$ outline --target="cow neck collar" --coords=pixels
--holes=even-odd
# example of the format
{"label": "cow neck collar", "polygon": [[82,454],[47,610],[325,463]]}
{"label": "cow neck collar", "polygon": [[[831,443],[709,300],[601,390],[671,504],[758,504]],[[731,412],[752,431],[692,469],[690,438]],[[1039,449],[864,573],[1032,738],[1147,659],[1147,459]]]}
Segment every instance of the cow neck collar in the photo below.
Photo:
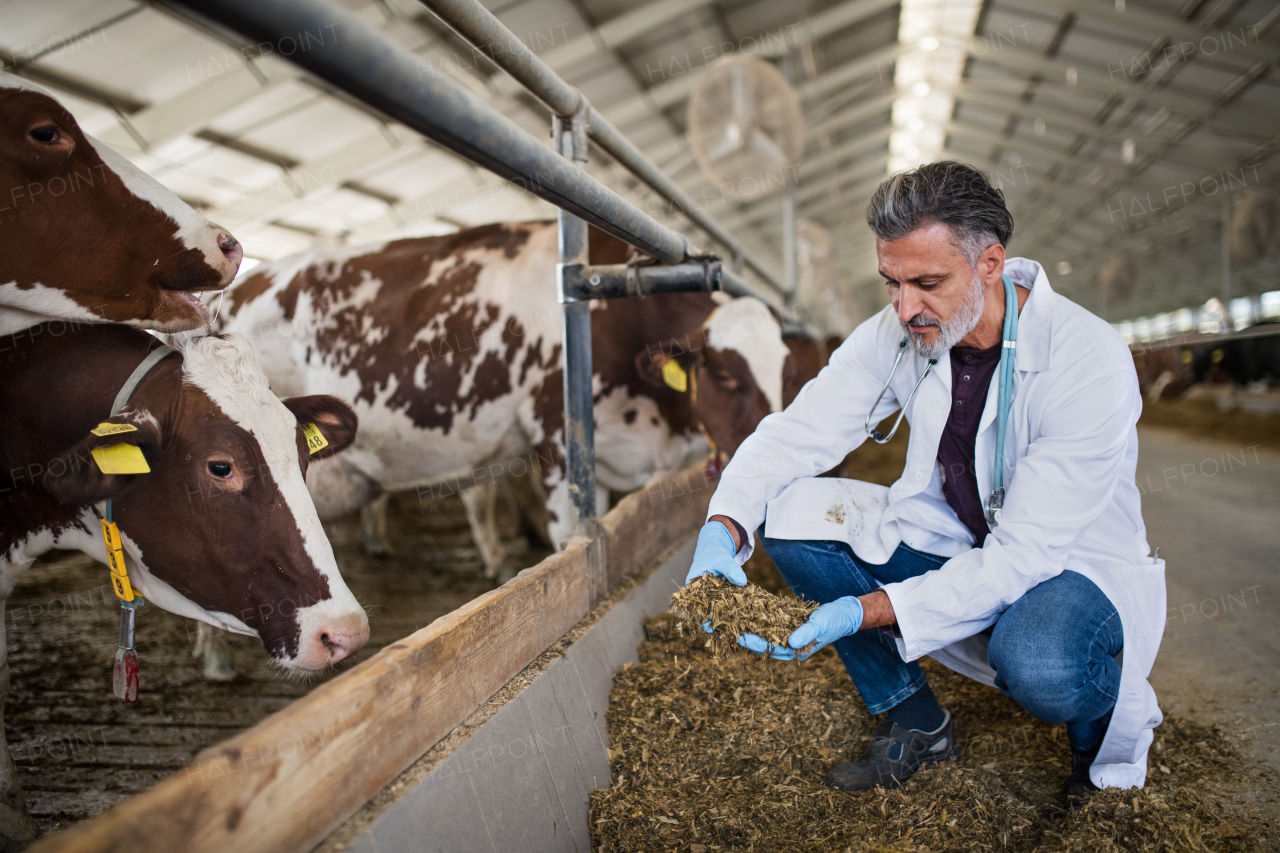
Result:
{"label": "cow neck collar", "polygon": [[[152,369],[162,360],[177,350],[167,345],[163,344],[147,354],[122,385],[113,402],[109,417],[114,417],[120,414],[139,384]],[[105,519],[109,522],[114,522],[112,498],[107,498],[105,506]]]}
{"label": "cow neck collar", "polygon": [[709,464],[714,465],[717,472],[725,466],[721,459],[721,451],[716,442],[697,413],[696,407],[697,393],[697,365],[688,372],[691,409],[693,417],[710,448],[709,455]]}

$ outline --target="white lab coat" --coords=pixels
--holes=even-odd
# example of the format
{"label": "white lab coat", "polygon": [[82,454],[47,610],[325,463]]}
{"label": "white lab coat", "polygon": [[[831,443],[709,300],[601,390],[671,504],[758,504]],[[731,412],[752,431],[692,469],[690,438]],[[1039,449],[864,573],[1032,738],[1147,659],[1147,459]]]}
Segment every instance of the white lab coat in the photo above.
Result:
{"label": "white lab coat", "polygon": [[[1141,399],[1132,359],[1121,337],[1105,322],[1054,292],[1038,262],[1012,257],[1004,272],[1031,292],[1020,314],[1013,397],[1004,454],[1006,500],[997,525],[980,550],[944,499],[936,451],[950,411],[952,369],[948,359],[941,359],[907,409],[910,437],[904,474],[892,487],[814,476],[833,467],[865,440],[864,419],[889,374],[903,332],[891,306],[859,326],[785,411],[768,416],[740,448],[724,471],[707,513],[729,516],[751,532],[767,519],[766,534],[772,538],[844,541],[870,563],[884,563],[900,543],[951,559],[934,572],[883,587],[893,605],[901,633],[897,648],[906,662],[928,655],[963,674],[993,685],[983,631],[1028,590],[1070,568],[1092,579],[1117,608],[1125,631],[1120,693],[1110,727],[1089,775],[1099,787],[1142,787],[1146,776],[1146,755],[1162,715],[1147,679],[1160,643],[1166,615],[1164,561],[1150,557],[1135,479]],[[976,477],[984,504],[992,490],[999,375],[992,378],[976,441]],[[908,348],[872,424],[899,409],[927,363]],[[751,544],[738,554],[740,563],[750,555]]]}

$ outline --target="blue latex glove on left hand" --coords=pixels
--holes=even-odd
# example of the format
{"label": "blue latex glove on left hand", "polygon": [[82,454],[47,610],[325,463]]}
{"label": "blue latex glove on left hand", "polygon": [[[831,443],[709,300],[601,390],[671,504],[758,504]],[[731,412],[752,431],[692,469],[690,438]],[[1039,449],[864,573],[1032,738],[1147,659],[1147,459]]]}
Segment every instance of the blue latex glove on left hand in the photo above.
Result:
{"label": "blue latex glove on left hand", "polygon": [[862,605],[857,597],[848,596],[820,606],[812,613],[806,623],[791,633],[785,646],[772,646],[759,636],[752,634],[744,634],[737,639],[739,645],[759,654],[767,654],[777,660],[793,660],[797,658],[797,651],[816,641],[817,645],[809,651],[798,655],[800,660],[806,660],[822,648],[839,639],[857,632],[862,625],[864,614]]}
{"label": "blue latex glove on left hand", "polygon": [[700,531],[691,567],[686,578],[686,585],[696,578],[703,575],[712,575],[721,577],[739,586],[747,585],[747,576],[734,557],[737,551],[733,539],[724,524],[718,521],[712,521],[706,523]]}

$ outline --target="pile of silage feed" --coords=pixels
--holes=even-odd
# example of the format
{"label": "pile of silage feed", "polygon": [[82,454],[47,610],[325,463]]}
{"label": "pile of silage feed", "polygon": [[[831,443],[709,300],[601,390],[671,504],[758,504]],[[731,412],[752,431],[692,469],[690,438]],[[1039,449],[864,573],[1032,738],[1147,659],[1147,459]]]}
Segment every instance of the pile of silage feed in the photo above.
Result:
{"label": "pile of silage feed", "polygon": [[1157,729],[1147,786],[1141,790],[1107,790],[1072,812],[1063,808],[1062,785],[1070,770],[1064,727],[1043,724],[997,691],[924,661],[930,680],[944,706],[953,712],[961,757],[926,768],[898,789],[845,794],[822,786],[823,773],[833,764],[862,758],[878,719],[868,716],[837,656],[827,648],[804,664],[770,661],[744,654],[715,659],[702,637],[679,636],[673,615],[649,622],[650,641],[641,648],[641,663],[616,674],[608,717],[612,784],[591,796],[590,821],[595,851],[882,851],[1065,851],[1075,853],[1114,851],[1262,851],[1280,845],[1274,822],[1236,799],[1261,793],[1275,802],[1277,777],[1243,758],[1221,731],[1170,717]]}

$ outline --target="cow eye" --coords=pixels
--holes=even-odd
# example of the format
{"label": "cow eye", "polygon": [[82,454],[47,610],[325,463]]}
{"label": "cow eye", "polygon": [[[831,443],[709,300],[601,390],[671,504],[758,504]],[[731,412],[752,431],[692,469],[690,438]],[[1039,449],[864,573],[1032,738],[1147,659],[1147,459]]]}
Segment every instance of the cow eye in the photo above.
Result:
{"label": "cow eye", "polygon": [[45,125],[33,129],[28,133],[32,138],[39,142],[47,144],[53,143],[58,141],[60,137],[60,132],[56,125]]}
{"label": "cow eye", "polygon": [[209,473],[216,478],[221,479],[228,479],[232,476],[233,470],[231,463],[225,462],[209,462],[207,466]]}
{"label": "cow eye", "polygon": [[726,371],[720,371],[715,373],[715,379],[717,383],[728,389],[736,389],[739,383],[734,376]]}

